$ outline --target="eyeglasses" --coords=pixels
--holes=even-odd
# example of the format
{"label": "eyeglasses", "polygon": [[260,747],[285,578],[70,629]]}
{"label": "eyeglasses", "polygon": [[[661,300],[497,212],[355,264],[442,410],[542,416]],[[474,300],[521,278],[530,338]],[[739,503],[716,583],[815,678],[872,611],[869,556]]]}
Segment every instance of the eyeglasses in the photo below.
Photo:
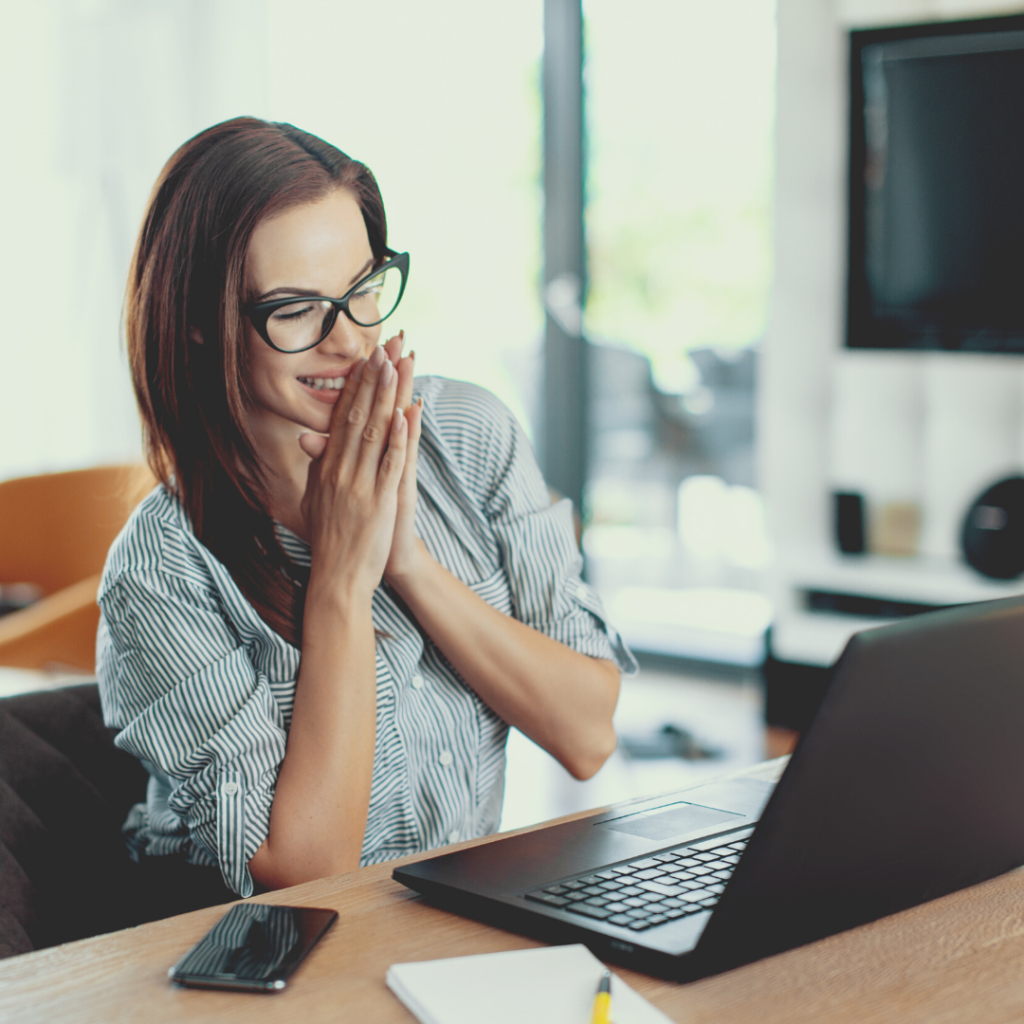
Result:
{"label": "eyeglasses", "polygon": [[409,253],[397,254],[387,249],[390,260],[359,281],[341,298],[318,296],[294,296],[246,305],[242,310],[263,340],[275,350],[285,353],[296,353],[310,349],[321,343],[333,329],[339,312],[343,312],[355,324],[362,327],[373,327],[387,319],[397,307],[405,290],[409,265]]}

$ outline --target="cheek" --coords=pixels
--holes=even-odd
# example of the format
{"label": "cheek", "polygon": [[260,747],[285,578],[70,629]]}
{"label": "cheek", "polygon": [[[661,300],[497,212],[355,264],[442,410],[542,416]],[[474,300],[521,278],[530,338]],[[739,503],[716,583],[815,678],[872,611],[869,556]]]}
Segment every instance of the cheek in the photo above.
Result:
{"label": "cheek", "polygon": [[246,332],[246,344],[247,348],[245,366],[242,372],[243,379],[249,391],[258,401],[261,394],[265,395],[279,388],[281,378],[288,375],[288,367],[285,361],[288,357],[269,348],[250,326]]}

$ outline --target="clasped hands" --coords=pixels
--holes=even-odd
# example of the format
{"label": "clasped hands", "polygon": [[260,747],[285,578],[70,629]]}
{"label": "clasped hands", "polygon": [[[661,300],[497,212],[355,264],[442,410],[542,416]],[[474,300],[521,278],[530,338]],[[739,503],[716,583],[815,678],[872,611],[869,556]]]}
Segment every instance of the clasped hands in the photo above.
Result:
{"label": "clasped hands", "polygon": [[310,583],[324,583],[348,596],[368,597],[383,578],[393,584],[414,573],[420,561],[430,556],[414,531],[416,499],[416,465],[422,418],[422,403],[412,404],[414,355],[402,357],[403,336],[399,334],[377,348],[350,373],[332,413],[329,434],[302,433],[298,442],[311,461],[301,508],[311,543],[313,560]]}

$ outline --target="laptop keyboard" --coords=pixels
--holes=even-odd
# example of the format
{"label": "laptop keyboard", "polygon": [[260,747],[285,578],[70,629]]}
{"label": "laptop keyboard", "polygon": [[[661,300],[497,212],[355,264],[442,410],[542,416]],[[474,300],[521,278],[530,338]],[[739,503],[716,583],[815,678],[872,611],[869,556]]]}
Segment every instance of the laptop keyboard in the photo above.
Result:
{"label": "laptop keyboard", "polygon": [[526,899],[595,920],[599,920],[640,932],[713,907],[718,900],[752,832],[748,830],[617,865],[558,883],[524,895]]}

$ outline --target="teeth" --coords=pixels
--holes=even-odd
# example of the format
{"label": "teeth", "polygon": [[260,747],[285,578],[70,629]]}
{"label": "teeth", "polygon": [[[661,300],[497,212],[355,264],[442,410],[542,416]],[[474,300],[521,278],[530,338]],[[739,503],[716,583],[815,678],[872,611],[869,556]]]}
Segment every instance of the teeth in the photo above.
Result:
{"label": "teeth", "polygon": [[340,390],[344,388],[345,377],[341,376],[335,378],[309,377],[300,377],[299,380],[303,383],[315,389],[321,389]]}

